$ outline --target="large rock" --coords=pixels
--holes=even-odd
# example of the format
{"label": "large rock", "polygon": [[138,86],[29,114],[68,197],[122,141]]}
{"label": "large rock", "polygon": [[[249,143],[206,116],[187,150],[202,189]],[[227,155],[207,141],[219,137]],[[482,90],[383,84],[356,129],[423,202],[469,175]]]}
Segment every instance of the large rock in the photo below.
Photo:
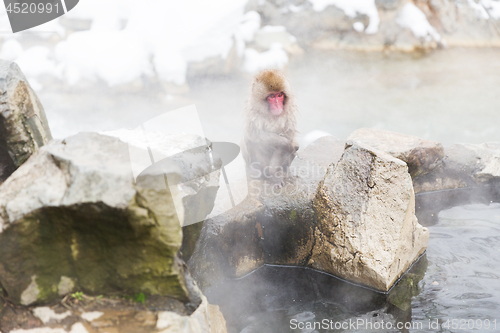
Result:
{"label": "large rock", "polygon": [[394,283],[426,249],[429,235],[428,230],[419,225],[415,213],[414,194],[411,180],[406,163],[381,151],[354,143],[346,144],[346,149],[339,163],[334,167],[330,167],[324,179],[319,186],[314,206],[318,221],[314,236],[315,243],[309,263],[312,267],[373,288],[384,291],[389,290]]}
{"label": "large rock", "polygon": [[[181,200],[184,212],[184,217],[182,221],[183,231],[183,239],[181,251],[183,259],[187,261],[192,254],[204,220],[213,210],[219,187],[221,160],[216,158],[213,162],[209,154],[208,147],[213,144],[207,140],[196,135],[188,134],[178,134],[168,135],[154,131],[144,131],[140,128],[132,130],[124,129],[102,132],[106,135],[116,137],[129,144],[129,151],[134,167],[134,174],[140,183],[142,179],[142,170],[146,168],[146,179],[153,179],[152,186],[165,183],[162,169],[164,164],[175,164],[180,168],[181,176],[177,186],[171,186]],[[153,173],[156,177],[150,178]],[[165,121],[161,119],[156,122]]]}
{"label": "large rock", "polygon": [[442,144],[437,142],[399,133],[373,128],[361,128],[349,135],[348,139],[356,142],[364,146],[369,146],[387,153],[394,157],[399,159],[407,163],[410,174],[413,177],[428,173],[439,165],[444,156],[444,150]]}
{"label": "large rock", "polygon": [[473,144],[457,144],[445,147],[444,151],[445,155],[438,167],[428,174],[423,174],[417,177],[413,180],[416,193],[461,188],[469,188],[487,185],[498,185],[500,182],[500,143],[493,143]]}
{"label": "large rock", "polygon": [[0,60],[0,184],[22,164],[40,147],[48,143],[52,138],[44,110],[38,98],[30,86],[17,64],[11,62]]}
{"label": "large rock", "polygon": [[234,208],[214,218],[205,221],[194,254],[188,262],[189,269],[202,289],[219,284],[226,277],[240,277],[265,264],[282,264],[306,266],[308,262],[314,242],[314,217],[313,202],[319,181],[323,178],[329,165],[338,161],[344,149],[344,142],[332,137],[324,137],[311,144],[304,150],[300,150],[290,168],[290,176],[283,188],[278,189],[254,179],[248,185],[249,197]]}
{"label": "large rock", "polygon": [[151,178],[144,177],[139,186],[134,183],[127,145],[116,138],[92,133],[82,133],[61,141],[56,141],[43,147],[24,164],[0,186],[0,283],[7,298],[12,302],[26,305],[51,301],[70,292],[80,290],[93,295],[105,295],[142,292],[149,294],[175,297],[185,303],[200,301],[189,291],[182,262],[177,256],[182,240],[181,225],[184,213],[179,197],[173,196],[168,186],[160,185],[165,183],[164,176],[178,182],[182,176],[180,168],[174,164],[163,164],[161,182],[153,174]]}
{"label": "large rock", "polygon": [[247,10],[255,10],[261,15],[263,25],[272,25],[285,26],[290,33],[297,37],[298,44],[302,46],[328,50],[341,49],[372,51],[394,50],[407,52],[427,50],[445,46],[488,47],[496,47],[500,45],[500,18],[494,5],[484,1],[480,2],[463,0],[452,1],[444,0],[423,0],[419,1],[399,0],[375,0],[373,6],[367,1],[363,6],[358,3],[338,2],[338,6],[324,1],[310,0],[306,1],[282,0],[261,1],[252,0],[247,3]]}
{"label": "large rock", "polygon": [[262,203],[257,200],[249,198],[230,210],[213,218],[204,221],[200,236],[193,254],[188,262],[189,270],[202,290],[208,286],[220,284],[225,277],[240,277],[254,270],[264,264],[264,253],[260,243],[262,238],[262,222],[265,212],[265,208]]}

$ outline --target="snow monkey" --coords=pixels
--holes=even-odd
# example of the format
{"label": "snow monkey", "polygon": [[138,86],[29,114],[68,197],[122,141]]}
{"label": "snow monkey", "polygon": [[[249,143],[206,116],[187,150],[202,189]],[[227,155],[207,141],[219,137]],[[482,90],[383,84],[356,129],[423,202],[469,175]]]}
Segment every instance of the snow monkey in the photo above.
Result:
{"label": "snow monkey", "polygon": [[242,146],[242,153],[245,160],[251,177],[267,179],[276,186],[281,188],[284,184],[283,179],[299,147],[296,141],[296,119],[297,107],[288,81],[279,70],[264,70],[255,75],[252,82],[250,95],[245,108],[246,124]]}

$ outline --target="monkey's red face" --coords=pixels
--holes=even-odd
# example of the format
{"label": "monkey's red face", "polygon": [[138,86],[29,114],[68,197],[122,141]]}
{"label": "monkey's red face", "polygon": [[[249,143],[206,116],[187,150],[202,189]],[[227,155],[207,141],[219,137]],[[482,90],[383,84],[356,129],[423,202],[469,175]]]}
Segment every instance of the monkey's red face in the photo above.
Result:
{"label": "monkey's red face", "polygon": [[269,105],[269,109],[272,114],[277,116],[281,114],[283,111],[283,105],[285,97],[285,94],[282,92],[273,92],[267,97],[267,101]]}

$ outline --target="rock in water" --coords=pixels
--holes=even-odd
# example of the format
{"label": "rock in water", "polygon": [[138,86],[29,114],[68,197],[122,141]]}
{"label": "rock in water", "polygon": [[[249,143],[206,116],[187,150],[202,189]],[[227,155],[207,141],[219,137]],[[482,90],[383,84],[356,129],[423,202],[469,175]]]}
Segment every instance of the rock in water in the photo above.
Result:
{"label": "rock in water", "polygon": [[[25,305],[48,302],[70,292],[79,291],[95,295],[106,295],[143,292],[149,294],[175,297],[185,302],[195,303],[190,293],[182,262],[177,256],[182,240],[181,222],[183,214],[176,208],[168,187],[144,188],[134,184],[130,163],[128,146],[119,139],[93,133],[82,133],[60,141],[54,141],[39,150],[0,186],[0,283],[9,300]],[[174,164],[162,166],[166,175],[180,180],[182,171]]]}
{"label": "rock in water", "polygon": [[44,110],[38,98],[29,85],[26,79],[17,64],[11,62],[0,60],[0,184],[22,164],[39,148],[49,142],[52,138]]}
{"label": "rock in water", "polygon": [[409,171],[412,177],[415,177],[429,173],[440,164],[444,156],[444,150],[442,144],[437,142],[399,133],[372,128],[361,128],[349,135],[348,139],[356,142],[364,146],[369,146],[385,152],[394,157],[402,160],[407,163]]}
{"label": "rock in water", "polygon": [[314,201],[314,207],[318,221],[315,231],[315,243],[308,266],[331,273],[342,278],[383,291],[389,290],[395,282],[426,249],[429,236],[428,230],[419,224],[415,215],[414,193],[411,179],[406,163],[382,151],[350,142],[337,165],[330,167],[323,181],[319,184],[317,196]]}
{"label": "rock in water", "polygon": [[439,166],[431,172],[420,176],[413,179],[415,191],[415,193],[471,187],[489,186],[493,189],[497,188],[500,183],[500,143],[496,142],[479,144],[456,144],[445,147],[445,156]]}

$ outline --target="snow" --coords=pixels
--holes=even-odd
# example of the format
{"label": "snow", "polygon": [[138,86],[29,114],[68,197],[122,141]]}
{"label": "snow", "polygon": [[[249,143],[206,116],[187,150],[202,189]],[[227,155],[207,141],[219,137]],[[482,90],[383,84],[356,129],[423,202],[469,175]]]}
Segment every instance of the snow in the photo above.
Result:
{"label": "snow", "polygon": [[345,14],[349,17],[354,18],[358,14],[364,14],[368,16],[370,20],[369,24],[365,31],[366,34],[373,34],[377,33],[380,22],[378,11],[375,4],[375,0],[308,0],[313,6],[314,11],[322,11],[329,6],[333,5],[343,10]]}
{"label": "snow", "polygon": [[23,48],[21,44],[15,39],[7,39],[3,44],[0,53],[0,59],[11,61],[13,61],[22,54],[23,50]]}
{"label": "snow", "polygon": [[55,51],[57,60],[61,63],[61,66],[64,73],[63,76],[70,85],[77,83],[80,79],[84,78],[94,82],[97,79],[102,79],[111,86],[127,83],[139,78],[143,74],[148,74],[153,72],[148,58],[149,54],[143,49],[141,40],[137,36],[119,31],[94,31],[90,30],[71,34],[66,41],[62,41],[56,45]]}
{"label": "snow", "polygon": [[19,65],[26,77],[36,77],[45,74],[55,75],[56,71],[56,65],[53,61],[49,59],[50,51],[47,47],[41,46],[35,46],[26,50],[14,60]]}
{"label": "snow", "polygon": [[[139,3],[129,0],[87,0],[81,2],[64,16],[68,19],[91,20],[90,30],[73,32],[66,31],[57,19],[29,30],[43,37],[49,37],[57,33],[64,38],[55,45],[53,50],[39,46],[24,50],[18,40],[23,37],[23,33],[17,34],[5,41],[0,52],[1,58],[17,62],[30,81],[37,80],[40,75],[50,74],[64,81],[71,86],[83,80],[94,82],[100,80],[112,87],[134,82],[145,77],[156,76],[161,80],[179,85],[185,84],[188,64],[194,62],[200,62],[213,57],[226,58],[233,47],[243,60],[242,70],[252,72],[265,68],[283,68],[288,61],[288,56],[284,49],[287,45],[271,45],[268,50],[260,53],[246,45],[253,42],[258,31],[271,33],[286,32],[286,28],[282,26],[268,26],[261,28],[261,16],[255,11],[243,12],[248,0],[217,0],[210,2],[199,0],[191,0],[180,2],[145,0]],[[0,26],[8,26],[8,19],[5,12],[0,12]],[[40,80],[35,85],[37,90],[41,90]],[[295,38],[290,35],[290,41],[295,43]]]}
{"label": "snow", "polygon": [[288,6],[288,10],[293,13],[296,13],[302,11],[304,8],[301,6],[297,6],[293,4],[291,4]]}
{"label": "snow", "polygon": [[[500,1],[488,0],[480,0],[480,5],[486,10],[490,17],[497,20],[500,19]],[[473,0],[469,0],[470,3]]]}
{"label": "snow", "polygon": [[437,41],[441,39],[435,28],[431,26],[426,17],[424,13],[417,7],[410,3],[406,3],[403,7],[401,11],[396,19],[396,23],[403,28],[409,28],[412,32],[415,37],[420,38],[425,38],[429,39],[432,38]]}
{"label": "snow", "polygon": [[353,29],[358,32],[362,32],[365,28],[364,24],[363,23],[358,21],[353,24]]}
{"label": "snow", "polygon": [[275,26],[265,25],[261,30],[261,31],[270,33],[271,32],[286,32],[286,28],[283,26]]}
{"label": "snow", "polygon": [[[56,56],[61,65],[64,77],[71,86],[82,79],[94,80],[101,79],[111,87],[132,82],[144,76],[151,76],[156,72],[160,79],[180,85],[185,83],[188,62],[198,61],[217,56],[225,58],[233,44],[232,37],[239,25],[245,1],[218,0],[216,4],[195,0],[174,3],[149,0],[138,3],[130,1],[112,1],[104,3],[91,0],[76,6],[69,17],[94,20],[90,30],[71,34],[67,39],[56,46]],[[128,20],[125,29],[120,29],[124,18]],[[99,11],[94,10],[98,5]]]}
{"label": "snow", "polygon": [[288,57],[287,52],[283,50],[282,45],[278,43],[274,43],[269,50],[261,53],[251,48],[247,48],[244,53],[244,57],[243,70],[249,73],[254,73],[258,71],[263,69],[270,68],[283,69],[288,62]]}
{"label": "snow", "polygon": [[[180,2],[149,0],[138,2],[127,0],[86,0],[81,2],[64,16],[69,19],[93,20],[90,30],[71,33],[67,38],[56,45],[54,55],[40,50],[25,50],[35,59],[36,65],[32,65],[25,61],[19,66],[29,76],[35,77],[50,70],[59,75],[71,86],[83,79],[92,81],[102,80],[110,86],[114,86],[132,82],[142,77],[157,74],[159,79],[181,85],[185,82],[188,63],[201,61],[213,57],[226,58],[233,46],[236,35],[240,34],[240,55],[246,46],[242,43],[251,41],[256,30],[260,29],[260,15],[254,11],[244,15],[244,10],[247,0],[217,0],[209,2],[201,0],[191,0]],[[22,46],[12,38],[2,49],[3,58],[17,61],[23,54]],[[29,33],[46,31],[49,37],[55,32],[65,37],[66,32],[57,19],[31,29]],[[9,26],[6,12],[1,12],[0,17],[0,26]],[[57,62],[50,60],[51,55]],[[13,37],[19,38],[22,33]]]}
{"label": "snow", "polygon": [[71,315],[71,312],[69,311],[64,312],[59,314],[55,313],[55,311],[48,307],[38,307],[33,310],[33,314],[37,317],[45,324],[46,324],[51,320],[55,319],[53,320],[59,321]]}
{"label": "snow", "polygon": [[80,316],[85,320],[90,322],[101,317],[104,313],[102,312],[96,311],[92,311],[94,312],[82,312]]}
{"label": "snow", "polygon": [[237,35],[241,37],[244,42],[252,42],[256,31],[259,30],[261,23],[261,19],[260,15],[255,11],[249,11],[243,15],[242,19],[242,23],[238,27]]}
{"label": "snow", "polygon": [[488,13],[481,3],[477,3],[473,0],[467,0],[468,4],[475,10],[477,16],[488,21],[489,17]]}
{"label": "snow", "polygon": [[100,0],[86,0],[84,1],[79,1],[78,5],[64,15],[65,17],[73,19],[88,19],[93,20],[106,18],[110,21],[114,21],[117,19],[127,19],[134,8],[134,2],[131,0],[108,0],[104,1]]}
{"label": "snow", "polygon": [[[67,331],[62,328],[61,328],[39,327],[41,328],[25,329],[27,330],[23,329],[12,330],[11,333],[67,333]],[[82,323],[75,323],[71,328],[70,332],[68,333],[88,333],[88,332]]]}

